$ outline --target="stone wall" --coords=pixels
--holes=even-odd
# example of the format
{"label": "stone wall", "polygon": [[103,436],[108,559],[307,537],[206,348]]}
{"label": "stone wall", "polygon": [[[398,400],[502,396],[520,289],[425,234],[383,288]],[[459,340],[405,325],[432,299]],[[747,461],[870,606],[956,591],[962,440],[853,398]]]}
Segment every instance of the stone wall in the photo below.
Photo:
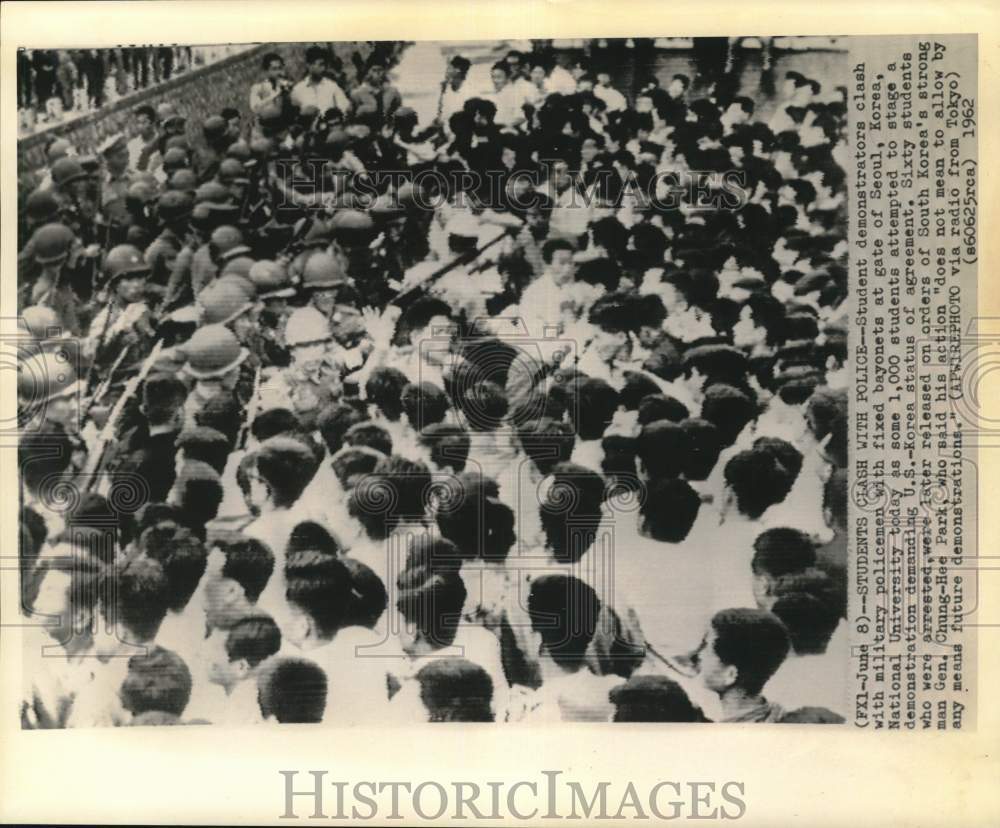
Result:
{"label": "stone wall", "polygon": [[[80,155],[92,154],[106,137],[120,131],[128,131],[132,112],[140,105],[156,106],[163,101],[171,102],[187,120],[188,141],[195,148],[201,141],[198,126],[208,115],[217,114],[224,108],[233,107],[240,110],[246,124],[251,120],[248,100],[249,88],[260,76],[262,55],[272,51],[284,56],[289,77],[298,78],[304,74],[304,53],[310,44],[287,43],[277,44],[269,43],[260,45],[212,64],[192,71],[155,86],[127,95],[114,103],[75,119],[46,129],[18,141],[18,175],[27,178],[33,172],[45,166],[45,147],[53,137],[65,137],[72,142]],[[364,57],[372,50],[370,43],[340,42],[329,45],[341,60],[348,78],[354,78],[354,67],[350,55],[356,50]]]}

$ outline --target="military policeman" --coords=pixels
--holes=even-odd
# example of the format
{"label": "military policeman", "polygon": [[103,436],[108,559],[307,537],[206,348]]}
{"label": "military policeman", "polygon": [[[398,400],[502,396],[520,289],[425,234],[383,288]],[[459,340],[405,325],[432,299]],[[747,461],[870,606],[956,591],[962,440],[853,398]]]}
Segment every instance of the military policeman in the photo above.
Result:
{"label": "military policeman", "polygon": [[307,428],[314,426],[319,412],[339,397],[342,389],[340,364],[331,349],[332,339],[328,318],[315,308],[308,306],[294,310],[289,316],[286,327],[285,340],[291,355],[291,365],[285,369],[272,370],[260,390],[260,409],[291,408]]}
{"label": "military policeman", "polygon": [[233,332],[224,325],[214,324],[200,327],[180,349],[186,360],[183,370],[184,374],[194,380],[194,386],[184,403],[184,427],[193,427],[197,426],[196,416],[209,400],[219,395],[233,396],[236,385],[240,378],[240,367],[249,355],[248,350],[241,346]]}
{"label": "military policeman", "polygon": [[156,213],[162,227],[161,232],[147,248],[144,257],[150,268],[150,280],[152,284],[166,287],[173,267],[184,244],[188,221],[193,207],[193,197],[186,192],[171,190],[160,195],[156,207]]}
{"label": "military policeman", "polygon": [[126,138],[121,132],[106,139],[98,149],[104,165],[104,170],[101,183],[101,216],[104,224],[111,228],[124,225],[128,222],[129,215],[126,206],[126,196],[134,178],[128,167],[129,155]]}
{"label": "military policeman", "polygon": [[83,352],[85,358],[91,359],[102,380],[110,380],[109,387],[114,387],[143,360],[151,349],[155,338],[154,322],[146,298],[146,289],[149,269],[139,249],[131,245],[122,244],[109,251],[104,264],[105,282],[102,291],[108,297],[105,306],[95,315],[84,343]]}

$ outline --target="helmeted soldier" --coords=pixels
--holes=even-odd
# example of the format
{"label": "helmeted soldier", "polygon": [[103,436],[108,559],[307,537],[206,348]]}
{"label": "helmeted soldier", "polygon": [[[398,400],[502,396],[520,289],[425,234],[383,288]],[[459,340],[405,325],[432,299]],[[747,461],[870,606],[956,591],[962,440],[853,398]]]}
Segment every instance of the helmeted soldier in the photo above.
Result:
{"label": "helmeted soldier", "polygon": [[94,368],[105,381],[110,380],[109,387],[113,388],[125,379],[147,355],[155,338],[154,322],[146,298],[146,287],[150,270],[139,249],[131,245],[119,245],[109,251],[104,264],[105,281],[101,291],[108,297],[105,306],[95,315],[84,343],[83,352],[85,357],[93,361]]}
{"label": "helmeted soldier", "polygon": [[257,380],[257,372],[261,369],[263,345],[257,333],[257,314],[256,291],[251,281],[230,273],[220,278],[206,287],[198,296],[197,304],[201,307],[201,323],[211,325],[224,325],[233,332],[241,346],[249,352],[239,368],[238,379],[234,389],[237,397],[244,406],[251,399]]}
{"label": "helmeted soldier", "polygon": [[197,167],[196,167],[200,181],[209,181],[217,176],[221,160],[223,159],[225,150],[232,141],[228,133],[226,120],[217,114],[205,119],[202,125],[202,132],[204,136],[206,146],[199,154]]}
{"label": "helmeted soldier", "polygon": [[185,426],[196,426],[195,414],[212,398],[219,395],[232,395],[240,376],[240,367],[249,355],[248,350],[241,346],[233,332],[224,325],[214,324],[199,328],[190,339],[179,348],[186,360],[183,372],[194,380],[194,386],[185,403]]}
{"label": "helmeted soldier", "polygon": [[50,307],[38,305],[25,308],[18,316],[18,359],[26,359],[39,353],[46,352],[60,355],[78,370],[84,369],[79,339],[73,336],[61,326],[59,318],[55,311]]}
{"label": "helmeted soldier", "polygon": [[214,261],[210,237],[219,228],[228,227],[236,232],[242,244],[242,235],[231,225],[238,220],[239,207],[233,203],[227,190],[217,182],[212,181],[198,187],[194,196],[194,205],[190,217],[188,237],[177,259],[167,287],[164,306],[171,309],[191,303],[199,291],[217,275],[219,265]]}
{"label": "helmeted soldier", "polygon": [[257,289],[257,297],[261,305],[259,316],[261,337],[263,341],[263,357],[266,364],[282,367],[289,365],[290,356],[284,341],[284,333],[288,310],[288,299],[296,294],[285,268],[279,262],[264,260],[254,263],[250,270],[249,277]]}
{"label": "helmeted soldier", "polygon": [[98,151],[104,163],[104,169],[101,180],[101,223],[104,227],[105,238],[101,240],[104,244],[117,243],[124,240],[124,232],[114,232],[128,223],[129,217],[125,201],[128,191],[134,180],[131,172],[128,168],[129,156],[125,135],[120,133],[107,138],[99,147]]}
{"label": "helmeted soldier", "polygon": [[38,228],[18,257],[19,306],[42,305],[50,307],[57,313],[61,327],[74,335],[80,334],[88,316],[88,309],[84,306],[93,293],[93,276],[97,250],[85,250],[72,230],[63,223],[50,223]]}
{"label": "helmeted soldier", "polygon": [[52,191],[39,188],[30,193],[25,200],[24,211],[24,222],[19,228],[19,249],[23,247],[32,233],[38,228],[45,224],[58,221],[60,203]]}
{"label": "helmeted soldier", "polygon": [[335,241],[334,252],[339,251],[346,264],[346,271],[351,274],[354,284],[363,304],[382,308],[396,294],[374,257],[370,246],[376,235],[375,223],[368,213],[355,209],[345,209],[337,212],[331,220]]}
{"label": "helmeted soldier", "polygon": [[338,398],[342,390],[341,367],[331,349],[332,341],[328,319],[315,308],[308,306],[294,310],[289,316],[285,332],[285,340],[291,355],[291,363],[289,367],[272,371],[260,388],[260,410],[281,407],[292,409],[308,429],[322,409]]}
{"label": "helmeted soldier", "polygon": [[99,186],[76,157],[64,157],[56,161],[51,168],[53,190],[60,203],[60,221],[70,227],[86,245],[97,241],[96,221],[99,207]]}
{"label": "helmeted soldier", "polygon": [[161,224],[162,231],[146,249],[144,257],[150,268],[150,280],[152,284],[166,287],[173,267],[183,246],[189,220],[193,206],[193,199],[187,192],[171,190],[159,195],[156,206],[156,214]]}
{"label": "helmeted soldier", "polygon": [[330,254],[325,252],[318,252],[311,256],[305,264],[301,278],[300,291],[306,298],[307,303],[321,312],[327,319],[331,319],[337,304],[343,293],[351,287],[350,281],[340,262]]}
{"label": "helmeted soldier", "polygon": [[63,351],[43,351],[19,362],[18,369],[18,424],[23,433],[35,431],[46,422],[56,423],[64,429],[73,447],[73,465],[78,469],[82,467],[86,454],[86,446],[80,435],[80,409],[84,383],[79,377],[76,367]]}
{"label": "helmeted soldier", "polygon": [[224,158],[218,163],[217,181],[228,189],[234,200],[238,203],[242,203],[246,194],[246,189],[250,182],[244,163],[234,158]]}
{"label": "helmeted soldier", "polygon": [[155,208],[158,194],[155,179],[142,173],[130,185],[125,198],[127,217],[124,237],[124,241],[145,250],[155,237],[157,228]]}

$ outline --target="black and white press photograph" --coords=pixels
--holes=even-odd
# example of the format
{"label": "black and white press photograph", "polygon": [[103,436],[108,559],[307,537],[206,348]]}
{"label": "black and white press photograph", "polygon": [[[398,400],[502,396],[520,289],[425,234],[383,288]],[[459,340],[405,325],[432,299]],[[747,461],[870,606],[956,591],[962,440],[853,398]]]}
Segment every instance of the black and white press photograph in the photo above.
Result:
{"label": "black and white press photograph", "polygon": [[17,44],[16,312],[4,316],[3,361],[16,367],[19,540],[6,575],[18,578],[21,675],[18,716],[22,730],[183,725],[224,728],[289,724],[399,728],[429,722],[565,727],[580,723],[842,724],[854,718],[848,615],[849,390],[848,183],[852,70],[845,39],[831,36],[678,37],[227,43],[46,49]]}

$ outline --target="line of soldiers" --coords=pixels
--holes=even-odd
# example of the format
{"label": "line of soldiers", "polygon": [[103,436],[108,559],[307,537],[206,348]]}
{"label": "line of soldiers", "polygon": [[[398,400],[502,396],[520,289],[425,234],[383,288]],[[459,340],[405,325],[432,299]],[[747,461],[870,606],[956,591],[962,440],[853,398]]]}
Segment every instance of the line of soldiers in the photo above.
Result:
{"label": "line of soldiers", "polygon": [[22,329],[19,399],[25,426],[41,418],[58,420],[77,441],[81,458],[99,446],[99,435],[125,434],[139,418],[140,400],[134,393],[108,429],[107,421],[131,381],[141,373],[179,373],[191,383],[188,416],[218,391],[233,392],[242,407],[249,406],[259,392],[273,400],[293,400],[305,416],[338,393],[341,375],[359,369],[370,349],[360,308],[383,308],[394,297],[403,274],[426,250],[408,240],[425,237],[428,217],[415,208],[416,190],[405,183],[378,199],[346,198],[334,205],[304,204],[288,209],[284,162],[297,157],[294,124],[275,124],[273,113],[264,112],[253,141],[232,140],[221,118],[208,118],[201,128],[208,148],[199,156],[177,145],[166,147],[155,174],[130,170],[125,136],[113,136],[100,147],[100,163],[66,154],[50,164],[49,179],[26,198],[25,240],[19,254],[19,313]]}

